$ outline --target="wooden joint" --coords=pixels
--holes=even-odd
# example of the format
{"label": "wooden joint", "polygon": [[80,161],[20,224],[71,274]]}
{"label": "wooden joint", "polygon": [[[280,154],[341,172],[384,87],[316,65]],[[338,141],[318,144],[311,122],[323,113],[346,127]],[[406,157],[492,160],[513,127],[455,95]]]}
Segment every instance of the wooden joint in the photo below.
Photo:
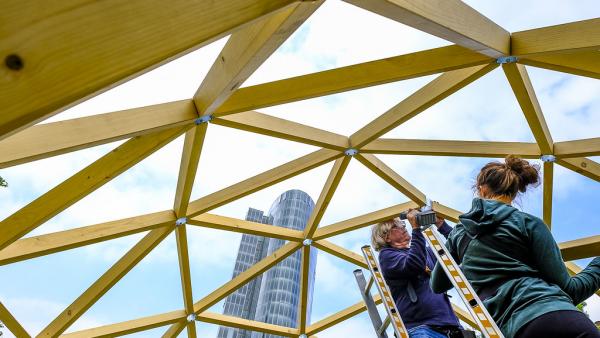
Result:
{"label": "wooden joint", "polygon": [[203,123],[207,123],[211,121],[213,119],[213,115],[212,114],[210,115],[204,115],[198,118],[194,121],[195,125],[199,125]]}
{"label": "wooden joint", "polygon": [[518,60],[519,59],[515,56],[502,56],[498,58],[497,57],[496,62],[497,64],[501,64],[516,63]]}

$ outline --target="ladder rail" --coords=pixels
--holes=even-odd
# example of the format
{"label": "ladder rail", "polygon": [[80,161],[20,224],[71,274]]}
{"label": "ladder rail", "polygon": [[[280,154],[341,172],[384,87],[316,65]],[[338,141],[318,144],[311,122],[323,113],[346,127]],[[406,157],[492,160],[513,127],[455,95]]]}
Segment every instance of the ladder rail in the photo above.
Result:
{"label": "ladder rail", "polygon": [[375,284],[378,291],[381,296],[383,303],[395,333],[400,338],[409,338],[408,332],[403,322],[397,309],[388,286],[385,282],[380,269],[379,263],[375,257],[371,247],[368,245],[364,245],[361,249],[365,258]]}
{"label": "ladder rail", "polygon": [[449,253],[447,248],[443,243],[440,235],[434,227],[429,227],[423,231],[426,239],[440,264],[446,274],[459,295],[467,307],[468,310],[479,327],[482,334],[487,338],[504,338],[502,333],[468,281],[457,263]]}
{"label": "ladder rail", "polygon": [[379,332],[379,328],[381,328],[383,324],[379,315],[375,302],[372,297],[369,291],[366,287],[367,286],[367,282],[361,269],[355,269],[354,274],[359,288],[367,309],[367,311],[375,329],[378,338],[389,338],[385,332]]}

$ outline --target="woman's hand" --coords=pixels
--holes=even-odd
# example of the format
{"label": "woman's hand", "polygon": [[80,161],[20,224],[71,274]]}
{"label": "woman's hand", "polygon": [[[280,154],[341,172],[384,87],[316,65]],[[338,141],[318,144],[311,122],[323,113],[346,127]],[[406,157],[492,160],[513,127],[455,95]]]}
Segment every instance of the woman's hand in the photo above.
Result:
{"label": "woman's hand", "polygon": [[440,217],[436,212],[436,221],[435,223],[438,229],[442,227],[445,221],[444,218]]}

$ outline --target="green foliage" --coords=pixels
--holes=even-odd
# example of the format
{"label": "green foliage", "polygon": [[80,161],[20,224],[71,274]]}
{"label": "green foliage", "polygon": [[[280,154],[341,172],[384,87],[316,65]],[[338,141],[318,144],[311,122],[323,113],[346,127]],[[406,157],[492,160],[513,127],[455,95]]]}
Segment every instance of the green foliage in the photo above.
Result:
{"label": "green foliage", "polygon": [[587,305],[587,303],[585,301],[581,303],[576,306],[579,310],[580,311],[587,315],[589,318],[589,315],[585,309],[585,308]]}
{"label": "green foliage", "polygon": [[0,187],[7,187],[8,185],[8,184],[1,176],[0,178]]}

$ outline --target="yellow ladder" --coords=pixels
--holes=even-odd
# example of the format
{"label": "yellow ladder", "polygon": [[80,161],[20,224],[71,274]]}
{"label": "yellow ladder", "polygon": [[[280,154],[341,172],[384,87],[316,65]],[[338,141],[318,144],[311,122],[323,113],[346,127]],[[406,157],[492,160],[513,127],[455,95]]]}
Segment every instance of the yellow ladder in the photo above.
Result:
{"label": "yellow ladder", "polygon": [[426,205],[420,209],[424,217],[417,217],[417,221],[422,220],[426,224],[419,224],[424,233],[425,238],[452,284],[463,301],[466,305],[468,310],[485,338],[504,338],[502,333],[464,275],[458,264],[449,253],[446,247],[443,243],[442,237],[437,230],[432,226],[435,222],[435,214],[432,214],[432,203],[430,199],[426,199]]}
{"label": "yellow ladder", "polygon": [[[379,264],[370,246],[366,245],[361,248],[371,273],[371,276],[367,282],[360,268],[354,271],[357,282],[378,338],[387,338],[386,329],[391,323],[397,337],[402,338],[409,338],[408,332],[399,314],[389,289],[381,273]],[[371,294],[370,290],[373,284],[375,284],[380,295],[385,308],[388,315],[383,322],[382,322]]]}
{"label": "yellow ladder", "polygon": [[504,338],[500,330],[491,316],[465,277],[462,271],[448,251],[446,247],[442,242],[442,238],[438,231],[431,226],[424,230],[425,237],[441,265],[461,298],[466,305],[475,322],[476,322],[485,338]]}

